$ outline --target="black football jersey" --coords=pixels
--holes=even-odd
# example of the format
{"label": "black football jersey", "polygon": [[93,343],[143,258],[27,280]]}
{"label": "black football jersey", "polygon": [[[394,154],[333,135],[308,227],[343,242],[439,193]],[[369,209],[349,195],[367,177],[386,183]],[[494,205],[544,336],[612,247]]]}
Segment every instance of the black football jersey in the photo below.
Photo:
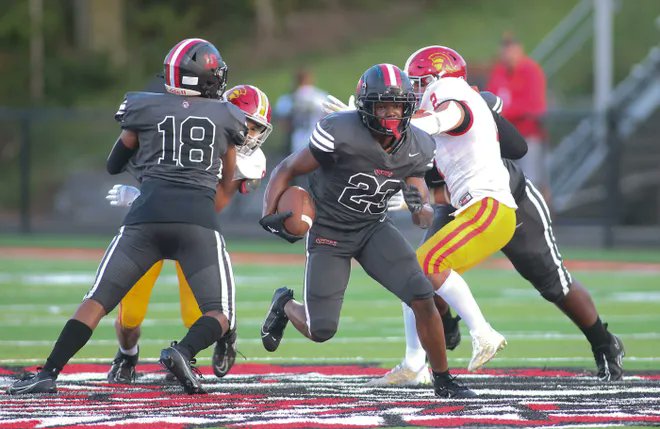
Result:
{"label": "black football jersey", "polygon": [[522,170],[518,164],[513,161],[509,159],[503,158],[502,160],[509,173],[510,179],[510,189],[512,194],[517,204],[524,197],[526,190],[526,179]]}
{"label": "black football jersey", "polygon": [[435,145],[432,137],[412,125],[403,136],[403,140],[393,153],[387,153],[363,124],[357,111],[345,111],[326,116],[316,126],[309,143],[310,151],[321,165],[310,177],[310,192],[315,204],[317,224],[348,231],[360,229],[365,226],[383,219],[386,214],[387,202],[392,195],[401,189],[403,179],[410,177],[423,177],[427,170],[432,167]]}
{"label": "black football jersey", "polygon": [[246,131],[245,114],[231,103],[199,97],[184,97],[165,93],[129,92],[114,117],[122,127],[138,134],[139,148],[126,168],[141,183],[141,195],[133,204],[125,220],[125,224],[148,222],[187,222],[215,228],[214,198],[219,175],[222,169],[221,157],[225,154],[230,144],[242,144]]}

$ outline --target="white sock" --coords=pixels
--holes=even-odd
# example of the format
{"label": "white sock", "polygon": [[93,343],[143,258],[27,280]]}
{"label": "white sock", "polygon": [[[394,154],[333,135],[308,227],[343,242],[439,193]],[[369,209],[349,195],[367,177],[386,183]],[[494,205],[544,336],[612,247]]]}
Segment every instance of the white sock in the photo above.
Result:
{"label": "white sock", "polygon": [[134,356],[138,354],[138,345],[136,344],[135,346],[129,349],[124,349],[120,346],[119,348],[120,352],[126,355],[130,356]]}
{"label": "white sock", "polygon": [[462,277],[459,274],[452,270],[443,284],[435,293],[444,299],[455,311],[467,325],[471,333],[488,328],[489,326],[473,296],[469,287]]}
{"label": "white sock", "polygon": [[424,368],[426,365],[426,353],[421,344],[418,337],[416,327],[416,321],[413,310],[406,304],[402,302],[405,335],[406,343],[406,351],[404,361],[404,365],[417,372]]}

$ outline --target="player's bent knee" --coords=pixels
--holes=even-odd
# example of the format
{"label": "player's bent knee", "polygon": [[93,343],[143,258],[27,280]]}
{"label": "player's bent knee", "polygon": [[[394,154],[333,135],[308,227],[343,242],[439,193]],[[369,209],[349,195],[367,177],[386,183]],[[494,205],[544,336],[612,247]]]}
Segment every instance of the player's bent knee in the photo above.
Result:
{"label": "player's bent knee", "polygon": [[310,330],[311,338],[314,342],[323,342],[327,341],[332,338],[336,333],[338,325],[333,322],[329,321],[327,322],[319,322],[314,324],[317,325]]}
{"label": "player's bent knee", "polygon": [[566,295],[561,285],[556,282],[552,282],[537,286],[535,283],[534,285],[537,290],[543,298],[550,302],[554,304],[558,303],[564,299]]}

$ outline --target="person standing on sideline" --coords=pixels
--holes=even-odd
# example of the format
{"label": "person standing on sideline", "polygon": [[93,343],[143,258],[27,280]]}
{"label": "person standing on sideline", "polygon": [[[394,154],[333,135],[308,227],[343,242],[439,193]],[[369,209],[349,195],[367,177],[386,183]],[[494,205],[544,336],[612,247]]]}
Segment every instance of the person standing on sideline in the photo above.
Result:
{"label": "person standing on sideline", "polygon": [[311,71],[304,69],[299,69],[295,76],[295,89],[290,93],[279,97],[274,108],[274,114],[275,118],[285,125],[284,127],[289,136],[289,150],[291,154],[303,148],[307,147],[310,137],[317,123],[325,114],[322,104],[328,94],[314,85],[314,76]]}
{"label": "person standing on sideline", "polygon": [[500,59],[493,67],[486,89],[500,97],[503,103],[502,116],[511,122],[518,130],[528,143],[528,153],[518,162],[526,177],[538,186],[548,202],[550,194],[549,178],[546,163],[548,149],[542,119],[546,112],[546,79],[544,71],[539,64],[525,54],[524,47],[512,34],[505,34],[502,39],[500,50]]}

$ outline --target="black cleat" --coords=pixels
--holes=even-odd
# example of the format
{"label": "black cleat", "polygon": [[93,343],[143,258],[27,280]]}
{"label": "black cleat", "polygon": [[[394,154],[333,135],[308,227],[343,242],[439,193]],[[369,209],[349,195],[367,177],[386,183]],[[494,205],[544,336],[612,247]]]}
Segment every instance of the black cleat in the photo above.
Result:
{"label": "black cleat", "polygon": [[455,377],[447,373],[446,375],[439,375],[433,374],[434,391],[436,396],[448,399],[460,399],[473,398],[478,396],[475,392],[457,382]]}
{"label": "black cleat", "polygon": [[136,372],[135,368],[138,361],[138,354],[132,356],[124,354],[119,350],[118,350],[111,367],[110,371],[108,372],[107,379],[109,383],[126,384],[134,384],[136,377]]}
{"label": "black cleat", "polygon": [[458,316],[451,318],[446,322],[443,318],[443,323],[445,339],[446,349],[449,350],[453,350],[460,344],[461,338],[461,334],[459,328],[459,322],[462,317]]}
{"label": "black cleat", "polygon": [[194,359],[188,360],[176,347],[176,342],[173,342],[171,346],[161,351],[159,362],[163,366],[173,374],[183,387],[187,394],[202,394],[206,393],[203,388],[196,374],[200,374],[196,367],[191,366],[196,362]]}
{"label": "black cleat", "polygon": [[13,395],[43,393],[57,393],[56,381],[57,375],[42,370],[37,373],[26,373],[17,381],[12,384],[7,390],[7,394]]}
{"label": "black cleat", "polygon": [[261,328],[261,336],[263,345],[266,350],[273,353],[278,347],[283,336],[283,332],[289,320],[285,313],[284,308],[285,304],[293,298],[293,290],[284,287],[275,290],[270,307],[265,320]]}
{"label": "black cleat", "polygon": [[610,342],[606,345],[593,349],[592,350],[597,366],[598,371],[597,374],[598,379],[602,381],[617,381],[622,379],[623,375],[622,360],[625,355],[624,347],[622,342],[617,336],[610,333]]}
{"label": "black cleat", "polygon": [[235,328],[224,335],[221,339],[216,342],[212,359],[212,366],[214,373],[217,377],[223,377],[230,371],[234,364],[237,353],[236,344],[237,334]]}

